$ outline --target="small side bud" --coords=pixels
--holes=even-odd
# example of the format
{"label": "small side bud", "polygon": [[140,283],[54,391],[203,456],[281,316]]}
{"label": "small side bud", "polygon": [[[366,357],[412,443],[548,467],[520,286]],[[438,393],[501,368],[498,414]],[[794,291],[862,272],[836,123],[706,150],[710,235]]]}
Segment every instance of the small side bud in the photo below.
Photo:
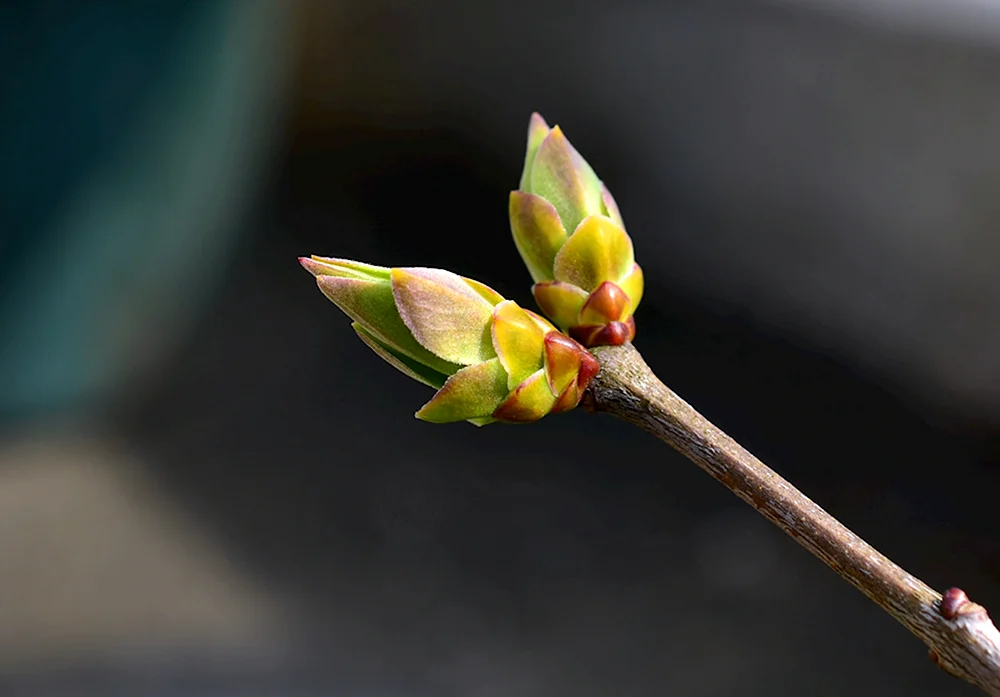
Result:
{"label": "small side bud", "polygon": [[958,588],[953,587],[948,589],[943,593],[940,605],[940,612],[945,619],[951,620],[957,617],[960,613],[963,607],[967,605],[970,601],[966,593],[962,590]]}

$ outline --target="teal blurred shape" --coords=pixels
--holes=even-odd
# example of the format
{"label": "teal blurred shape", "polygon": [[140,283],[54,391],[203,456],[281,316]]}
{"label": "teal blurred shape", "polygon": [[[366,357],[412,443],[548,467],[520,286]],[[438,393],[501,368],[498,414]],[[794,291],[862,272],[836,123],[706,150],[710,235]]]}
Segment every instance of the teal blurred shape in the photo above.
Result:
{"label": "teal blurred shape", "polygon": [[175,346],[185,324],[210,292],[239,233],[265,167],[283,107],[291,4],[280,0],[208,0],[204,2],[83,3],[27,1],[0,7],[0,85],[6,101],[0,112],[0,422],[92,409]]}

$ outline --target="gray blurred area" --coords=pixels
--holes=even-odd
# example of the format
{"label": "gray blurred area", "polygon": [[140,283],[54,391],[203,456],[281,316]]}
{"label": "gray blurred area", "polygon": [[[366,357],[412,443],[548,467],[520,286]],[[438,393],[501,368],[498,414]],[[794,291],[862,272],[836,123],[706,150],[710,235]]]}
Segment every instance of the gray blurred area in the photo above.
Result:
{"label": "gray blurred area", "polygon": [[[984,2],[736,2],[506,3],[238,0],[190,5],[203,9],[122,19],[120,36],[148,35],[125,52],[96,51],[116,40],[111,11],[70,21],[66,4],[0,14],[14,38],[59,66],[92,58],[100,70],[51,83],[64,110],[0,107],[15,124],[58,114],[64,125],[4,141],[12,175],[1,200],[0,399],[0,695],[459,697],[976,694],[932,666],[922,645],[788,538],[666,446],[608,417],[573,412],[526,427],[431,426],[411,417],[429,395],[371,355],[294,259],[311,252],[390,265],[437,265],[474,277],[530,307],[529,280],[509,239],[505,198],[519,178],[528,116],[534,109],[562,127],[615,193],[648,279],[636,344],[667,384],[862,536],[939,590],[955,584],[1000,614],[1000,528],[994,516],[1000,456],[1000,237],[994,233],[1000,211],[1000,9]],[[20,103],[44,105],[39,79],[23,78]],[[86,35],[64,45],[46,38],[61,28]],[[87,116],[104,129],[66,135]],[[31,161],[14,144],[48,143]],[[79,175],[68,177],[70,153],[79,153]]]}

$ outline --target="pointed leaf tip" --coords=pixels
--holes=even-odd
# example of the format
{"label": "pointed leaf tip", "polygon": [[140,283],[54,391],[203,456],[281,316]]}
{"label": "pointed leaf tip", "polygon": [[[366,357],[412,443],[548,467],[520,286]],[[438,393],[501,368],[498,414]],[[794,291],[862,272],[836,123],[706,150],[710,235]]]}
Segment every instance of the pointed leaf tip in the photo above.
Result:
{"label": "pointed leaf tip", "polygon": [[549,128],[547,123],[540,113],[536,111],[532,113],[529,119],[529,132],[538,131],[536,130],[544,129],[548,130]]}
{"label": "pointed leaf tip", "polygon": [[389,268],[372,265],[347,259],[331,258],[314,255],[310,257],[299,257],[300,264],[316,277],[323,276],[331,276],[361,280],[384,281],[389,281]]}
{"label": "pointed leaf tip", "polygon": [[310,257],[301,256],[303,257],[298,257],[298,261],[303,268],[315,277],[322,275],[322,265]]}
{"label": "pointed leaf tip", "polygon": [[542,331],[543,335],[552,332],[557,331],[556,327],[544,317],[530,310],[524,309],[524,312],[531,317]]}
{"label": "pointed leaf tip", "polygon": [[483,298],[493,307],[505,301],[505,298],[492,288],[476,280],[465,277],[461,277],[464,282]]}
{"label": "pointed leaf tip", "polygon": [[549,127],[542,117],[536,112],[531,115],[529,123],[526,151],[524,165],[519,185],[519,189],[524,190],[528,190],[531,180],[531,175],[538,150],[541,144],[550,131]]}
{"label": "pointed leaf tip", "polygon": [[538,148],[531,170],[529,186],[521,188],[538,195],[550,202],[557,210],[564,228],[568,232],[573,231],[586,216],[603,213],[604,207],[600,181],[590,166],[572,146],[559,126],[555,126],[548,133]]}

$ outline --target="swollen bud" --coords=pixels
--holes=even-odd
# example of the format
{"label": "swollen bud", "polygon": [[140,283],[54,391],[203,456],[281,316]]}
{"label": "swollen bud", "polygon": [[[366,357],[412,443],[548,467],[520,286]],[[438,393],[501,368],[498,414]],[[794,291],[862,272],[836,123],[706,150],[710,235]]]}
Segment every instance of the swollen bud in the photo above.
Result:
{"label": "swollen bud", "polygon": [[553,325],[539,315],[523,309],[485,285],[441,269],[379,267],[348,260],[312,256],[299,261],[315,277],[322,292],[352,319],[359,337],[380,357],[410,377],[438,390],[433,398],[416,413],[418,419],[439,423],[467,420],[480,426],[494,421],[529,422],[576,406],[599,367],[596,359],[575,341],[559,333]]}
{"label": "swollen bud", "polygon": [[549,128],[540,115],[533,114],[530,121],[526,157],[519,190],[511,192],[509,206],[510,221],[515,244],[535,283],[532,290],[539,307],[557,325],[586,346],[619,345],[635,336],[634,312],[642,297],[643,279],[640,267],[635,263],[633,248],[614,199],[586,161],[573,147],[558,126]]}

